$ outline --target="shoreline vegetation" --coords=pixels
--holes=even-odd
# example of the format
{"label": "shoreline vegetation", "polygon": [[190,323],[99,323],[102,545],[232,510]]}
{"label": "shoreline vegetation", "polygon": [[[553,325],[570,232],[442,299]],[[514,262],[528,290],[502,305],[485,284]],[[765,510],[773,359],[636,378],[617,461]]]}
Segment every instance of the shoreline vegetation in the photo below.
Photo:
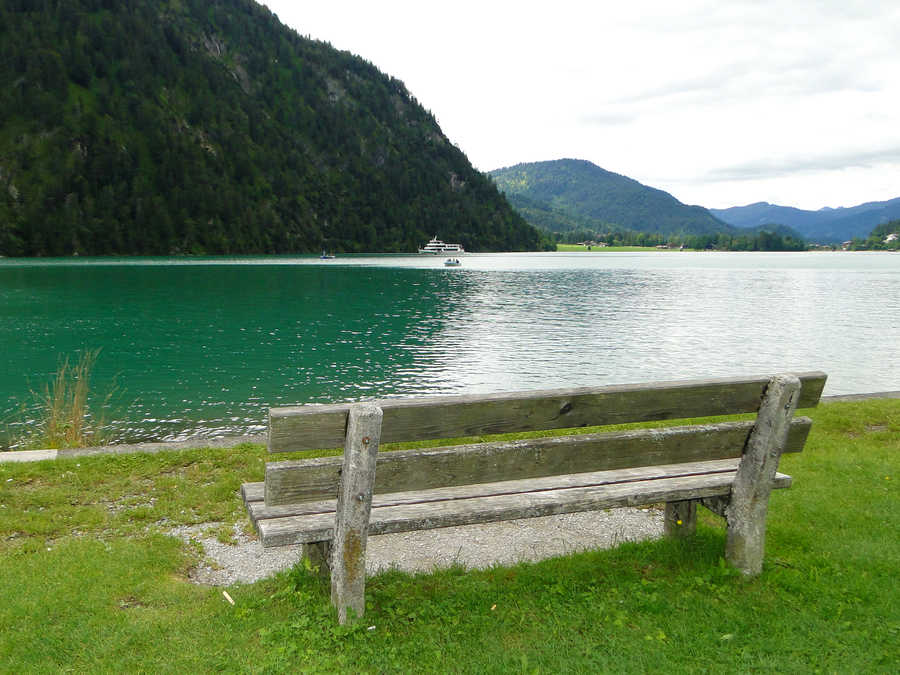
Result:
{"label": "shoreline vegetation", "polygon": [[450,661],[458,672],[578,670],[632,672],[675,670],[889,672],[897,662],[896,560],[900,557],[900,500],[896,499],[900,468],[900,399],[872,400],[824,403],[805,412],[815,420],[805,451],[782,458],[781,469],[795,478],[793,488],[772,495],[768,521],[766,562],[762,577],[746,582],[721,562],[723,530],[717,518],[702,516],[696,538],[625,543],[612,550],[582,552],[542,561],[471,570],[456,567],[418,575],[389,570],[368,579],[366,621],[345,627],[334,626],[326,586],[302,564],[256,583],[204,588],[189,582],[192,570],[205,563],[200,537],[187,543],[172,530],[195,525],[224,544],[233,541],[235,529],[251,531],[237,490],[242,482],[262,479],[267,455],[264,445],[247,443],[230,449],[197,448],[175,453],[108,455],[0,466],[0,576],[11,589],[0,609],[0,625],[19,628],[0,632],[0,657],[12,671],[77,670],[253,671],[439,671]]}
{"label": "shoreline vegetation", "polygon": [[0,445],[0,452],[11,449],[32,450],[82,448],[105,444],[108,440],[104,412],[117,390],[114,382],[98,404],[96,392],[91,391],[91,374],[102,350],[98,348],[81,351],[71,362],[69,356],[60,356],[57,369],[51,381],[45,384],[42,391],[31,390],[32,405],[24,404],[17,414],[10,420],[5,421],[8,448]]}
{"label": "shoreline vegetation", "polygon": [[698,249],[685,247],[669,246],[610,246],[575,244],[557,244],[556,252],[563,253],[610,253],[633,252],[657,252],[661,253],[678,252],[730,252],[761,253],[784,252],[803,253],[854,252],[876,250],[895,252],[888,249],[875,249],[853,248],[843,249],[839,247],[822,247],[796,251],[752,250],[704,249]]}
{"label": "shoreline vegetation", "polygon": [[[867,252],[871,251],[900,252],[900,238],[894,238],[887,242],[873,237],[866,240],[856,238],[840,244],[824,244],[804,243],[800,245],[795,242],[785,245],[780,239],[768,240],[764,238],[748,239],[737,245],[730,241],[720,242],[710,239],[699,243],[690,239],[684,242],[680,239],[673,241],[666,240],[662,243],[651,245],[633,245],[621,243],[615,240],[611,244],[604,241],[591,241],[576,243],[556,242],[555,252],[623,252],[646,251],[686,251],[709,252]],[[895,221],[896,229],[900,230],[900,221]]]}

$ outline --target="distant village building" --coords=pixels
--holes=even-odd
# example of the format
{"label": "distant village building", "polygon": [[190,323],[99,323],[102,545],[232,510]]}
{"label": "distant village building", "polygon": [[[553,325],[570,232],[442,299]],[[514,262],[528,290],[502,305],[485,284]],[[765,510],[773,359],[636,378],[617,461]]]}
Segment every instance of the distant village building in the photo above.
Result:
{"label": "distant village building", "polygon": [[900,233],[890,233],[892,234],[888,234],[886,238],[884,239],[884,243],[889,243],[897,240],[900,239]]}

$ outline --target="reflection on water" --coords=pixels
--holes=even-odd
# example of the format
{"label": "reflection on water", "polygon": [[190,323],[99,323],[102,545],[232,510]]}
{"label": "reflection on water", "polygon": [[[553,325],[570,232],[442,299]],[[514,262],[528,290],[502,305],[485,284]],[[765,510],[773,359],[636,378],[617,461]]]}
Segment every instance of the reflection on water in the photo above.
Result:
{"label": "reflection on water", "polygon": [[357,257],[325,262],[312,258],[172,260],[0,261],[0,419],[9,419],[54,372],[59,356],[97,347],[103,348],[92,383],[102,393],[115,378],[121,389],[114,430],[119,439],[176,438],[263,430],[267,406],[300,402],[322,402],[414,394],[467,393],[819,369],[829,372],[828,394],[900,389],[899,310],[900,254],[708,254],[574,255],[522,254],[464,256],[462,268],[444,269],[440,259],[414,256]]}

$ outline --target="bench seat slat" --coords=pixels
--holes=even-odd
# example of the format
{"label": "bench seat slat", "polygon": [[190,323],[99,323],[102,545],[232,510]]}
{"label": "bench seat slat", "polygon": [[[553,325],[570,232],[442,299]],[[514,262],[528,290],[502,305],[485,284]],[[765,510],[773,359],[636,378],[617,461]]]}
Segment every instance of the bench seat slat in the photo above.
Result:
{"label": "bench seat slat", "polygon": [[[406,491],[375,495],[372,502],[373,508],[403,504],[492,496],[502,494],[592,486],[596,485],[647,480],[696,474],[730,472],[736,471],[739,459],[726,459],[708,461],[599,471],[525,479],[433,488],[428,490]],[[310,515],[335,511],[336,499],[271,506],[265,504],[262,493],[264,483],[253,483],[242,486],[246,492],[244,498],[252,522],[266,519],[297,515]]]}
{"label": "bench seat slat", "polygon": [[[736,459],[713,461],[582,474],[384,495],[374,498],[368,534],[380,534],[592,510],[621,506],[728,495],[737,465]],[[261,501],[247,502],[264,547],[328,540],[333,537],[334,517],[334,500],[266,509]],[[773,488],[789,487],[791,480],[789,476],[777,474]]]}
{"label": "bench seat slat", "polygon": [[[410,399],[387,399],[375,402],[384,412],[383,443],[566,428],[756,412],[770,376],[695,380],[482,395],[429,397]],[[301,406],[269,408],[269,452],[280,452],[339,447],[343,445],[349,404],[313,404]],[[816,406],[827,377],[822,371],[797,374],[803,384],[798,408]]]}
{"label": "bench seat slat", "polygon": [[[502,481],[660,464],[670,464],[740,457],[754,426],[754,421],[746,421],[638,430],[493,442],[449,447],[379,453],[375,481],[375,494]],[[295,461],[270,462],[266,465],[264,502],[270,507],[333,498],[337,493],[343,459],[339,456]],[[785,452],[800,452],[813,422],[806,416],[793,419]]]}
{"label": "bench seat slat", "polygon": [[[625,506],[637,506],[655,503],[725,496],[730,493],[733,476],[718,475],[662,479],[653,483],[654,490],[648,489],[647,483],[629,483],[554,492],[521,493],[473,499],[401,505],[373,509],[368,529],[368,535],[375,535],[561,514]],[[295,516],[258,521],[258,526],[263,547],[267,547],[328,540],[333,538],[334,516],[331,512],[306,516]],[[787,487],[790,478],[776,473],[774,488]]]}
{"label": "bench seat slat", "polygon": [[249,504],[256,501],[260,501],[264,499],[264,482],[245,483],[241,485],[241,497],[245,504]]}

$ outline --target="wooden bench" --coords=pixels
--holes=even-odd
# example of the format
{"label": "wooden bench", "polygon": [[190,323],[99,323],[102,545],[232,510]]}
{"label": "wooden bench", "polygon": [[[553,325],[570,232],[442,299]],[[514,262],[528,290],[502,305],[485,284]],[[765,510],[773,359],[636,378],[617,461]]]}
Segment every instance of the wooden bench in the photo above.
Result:
{"label": "wooden bench", "polygon": [[[726,558],[746,575],[758,575],[762,567],[766,513],[770,489],[789,487],[791,478],[776,471],[781,452],[800,452],[812,424],[808,417],[793,418],[795,408],[816,406],[827,377],[822,372],[793,375],[689,381],[484,395],[391,399],[368,403],[270,408],[268,448],[272,453],[344,446],[344,456],[267,463],[264,483],[243,484],[241,493],[264,547],[304,543],[304,553],[331,575],[332,600],[342,624],[348,619],[348,606],[360,617],[364,611],[366,536],[416,530],[647,504],[665,503],[665,532],[673,536],[693,533],[698,503],[727,519]],[[379,444],[737,414],[757,412],[756,420],[474,443],[459,446],[378,453]]]}

